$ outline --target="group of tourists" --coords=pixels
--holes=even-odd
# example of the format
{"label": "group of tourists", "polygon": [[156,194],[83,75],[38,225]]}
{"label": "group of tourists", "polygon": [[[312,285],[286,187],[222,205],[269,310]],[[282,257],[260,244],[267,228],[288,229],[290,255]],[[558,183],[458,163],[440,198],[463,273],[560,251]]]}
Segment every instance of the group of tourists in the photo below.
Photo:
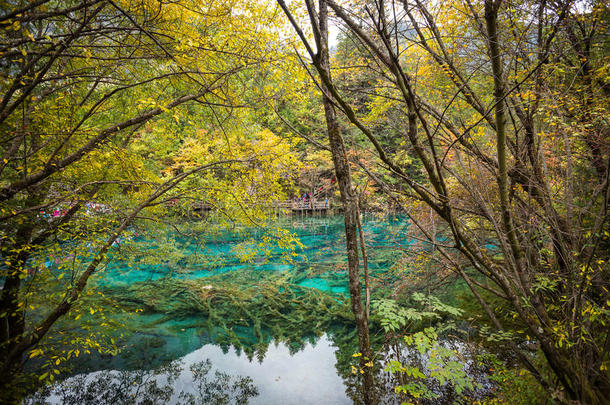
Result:
{"label": "group of tourists", "polygon": [[[60,207],[55,207],[57,208],[47,210],[41,209],[38,216],[48,221],[65,216],[68,212],[70,208]],[[87,202],[85,205],[86,213],[87,215],[98,214],[109,214],[112,210],[110,206],[106,204],[99,203],[93,202]]]}
{"label": "group of tourists", "polygon": [[328,208],[329,200],[327,196],[324,201],[324,205],[321,207],[320,206],[319,202],[314,199],[310,193],[305,193],[300,197],[294,197],[293,201],[293,205],[300,208],[319,208],[317,209],[324,208],[324,209]]}
{"label": "group of tourists", "polygon": [[63,217],[67,212],[69,210],[65,209],[61,209],[57,208],[51,211],[40,210],[39,215],[42,218],[49,220],[53,218]]}
{"label": "group of tourists", "polygon": [[[323,193],[325,188],[323,185],[316,188],[313,193],[309,192],[304,193],[300,196],[295,196],[293,199],[293,205],[301,209],[306,208],[315,209],[325,209],[329,208],[329,199],[327,195],[325,198],[323,207],[320,203],[321,201],[316,201],[316,195],[321,196]],[[334,176],[330,181],[330,186],[335,185],[336,179]]]}
{"label": "group of tourists", "polygon": [[295,196],[293,202],[299,204],[307,204],[311,202],[311,194],[312,193],[309,192],[305,193],[300,197]]}

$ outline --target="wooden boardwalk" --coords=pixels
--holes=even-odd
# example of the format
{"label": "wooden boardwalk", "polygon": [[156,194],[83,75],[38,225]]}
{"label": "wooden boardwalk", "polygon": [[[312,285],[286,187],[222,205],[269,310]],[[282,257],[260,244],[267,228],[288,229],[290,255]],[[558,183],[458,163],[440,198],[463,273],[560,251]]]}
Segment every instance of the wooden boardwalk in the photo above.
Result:
{"label": "wooden boardwalk", "polygon": [[[331,210],[331,204],[329,200],[319,201],[314,199],[312,200],[305,200],[299,199],[297,200],[286,200],[267,203],[255,203],[255,205],[264,206],[270,209],[277,210],[297,212],[325,212]],[[203,202],[197,202],[191,205],[194,212],[208,212],[214,210],[214,206],[211,204]],[[173,206],[175,202],[173,201],[166,203],[167,208]]]}
{"label": "wooden boardwalk", "polygon": [[[285,213],[288,211],[304,213],[323,212],[327,212],[331,210],[331,204],[329,198],[333,188],[336,184],[333,179],[329,181],[324,181],[322,185],[308,193],[304,194],[302,198],[295,198],[292,200],[281,200],[273,202],[254,202],[248,203],[261,207],[265,207],[269,209],[275,210],[277,215],[281,211]],[[213,204],[202,201],[198,201],[192,204],[193,211],[198,212],[209,212],[216,208]],[[171,207],[176,203],[177,199],[166,202],[166,206]]]}
{"label": "wooden boardwalk", "polygon": [[287,201],[278,203],[278,208],[289,208],[295,212],[303,212],[324,211],[328,211],[331,207],[329,200],[321,201],[312,200],[306,201],[298,200],[296,201]]}
{"label": "wooden boardwalk", "polygon": [[[299,200],[295,201],[285,200],[267,204],[256,204],[266,206],[271,209],[278,210],[282,210],[286,211],[289,210],[293,212],[325,212],[331,209],[331,202],[326,200],[325,201],[307,200],[308,201]],[[213,210],[213,206],[206,203],[199,202],[192,205],[193,212],[208,212]],[[167,205],[171,207],[171,204]]]}

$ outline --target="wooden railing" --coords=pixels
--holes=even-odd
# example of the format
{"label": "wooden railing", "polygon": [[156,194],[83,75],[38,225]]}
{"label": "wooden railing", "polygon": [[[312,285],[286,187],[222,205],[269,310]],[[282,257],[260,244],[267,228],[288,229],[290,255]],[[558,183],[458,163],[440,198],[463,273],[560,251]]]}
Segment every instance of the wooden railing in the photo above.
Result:
{"label": "wooden railing", "polygon": [[297,201],[289,201],[280,203],[282,208],[286,208],[290,207],[294,211],[322,211],[330,209],[330,201],[323,201],[309,200],[305,201],[299,200]]}
{"label": "wooden railing", "polygon": [[[278,201],[268,204],[263,204],[259,203],[258,205],[264,205],[270,208],[305,212],[306,211],[325,211],[330,209],[331,207],[330,201],[324,200],[325,201],[309,200],[304,201],[300,200],[295,201],[287,200],[282,201]],[[201,202],[198,202],[193,205],[193,211],[208,211],[214,208],[209,204]]]}

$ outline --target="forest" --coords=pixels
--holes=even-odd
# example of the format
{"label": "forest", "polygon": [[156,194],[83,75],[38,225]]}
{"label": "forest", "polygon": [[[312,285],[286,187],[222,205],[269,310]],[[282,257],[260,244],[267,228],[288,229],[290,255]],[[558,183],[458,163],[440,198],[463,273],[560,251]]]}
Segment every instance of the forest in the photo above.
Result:
{"label": "forest", "polygon": [[0,0],[0,404],[533,404],[607,405],[610,387],[610,4],[597,0]]}

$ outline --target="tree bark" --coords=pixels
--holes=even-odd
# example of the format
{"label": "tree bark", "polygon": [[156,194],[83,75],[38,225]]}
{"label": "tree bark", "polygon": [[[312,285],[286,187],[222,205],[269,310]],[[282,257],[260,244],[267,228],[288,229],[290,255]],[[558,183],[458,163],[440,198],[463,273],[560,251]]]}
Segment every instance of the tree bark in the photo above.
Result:
{"label": "tree bark", "polygon": [[[369,337],[368,319],[362,304],[359,264],[358,245],[358,228],[359,220],[358,200],[351,179],[351,174],[344,143],[333,102],[328,96],[330,92],[323,83],[323,101],[329,141],[338,184],[344,209],[344,216],[346,240],[351,308],[355,318],[358,332],[359,349],[362,354],[360,364],[363,377],[363,400],[367,405],[376,403],[374,389],[373,371],[372,367],[365,365],[372,360]],[[318,53],[319,59],[319,67],[327,77],[331,77],[330,70],[328,44],[328,10],[325,0],[320,0],[319,9],[319,19],[320,37]]]}
{"label": "tree bark", "polygon": [[30,255],[31,247],[30,243],[35,226],[32,219],[28,218],[15,232],[15,238],[13,244],[6,238],[1,243],[0,251],[3,255],[7,266],[6,273],[0,296],[0,362],[3,366],[0,372],[0,389],[5,403],[18,403],[24,394],[23,390],[28,389],[20,384],[16,384],[16,380],[22,376],[22,361],[7,362],[10,353],[18,343],[25,331],[25,312],[20,299],[20,295],[26,263]]}

